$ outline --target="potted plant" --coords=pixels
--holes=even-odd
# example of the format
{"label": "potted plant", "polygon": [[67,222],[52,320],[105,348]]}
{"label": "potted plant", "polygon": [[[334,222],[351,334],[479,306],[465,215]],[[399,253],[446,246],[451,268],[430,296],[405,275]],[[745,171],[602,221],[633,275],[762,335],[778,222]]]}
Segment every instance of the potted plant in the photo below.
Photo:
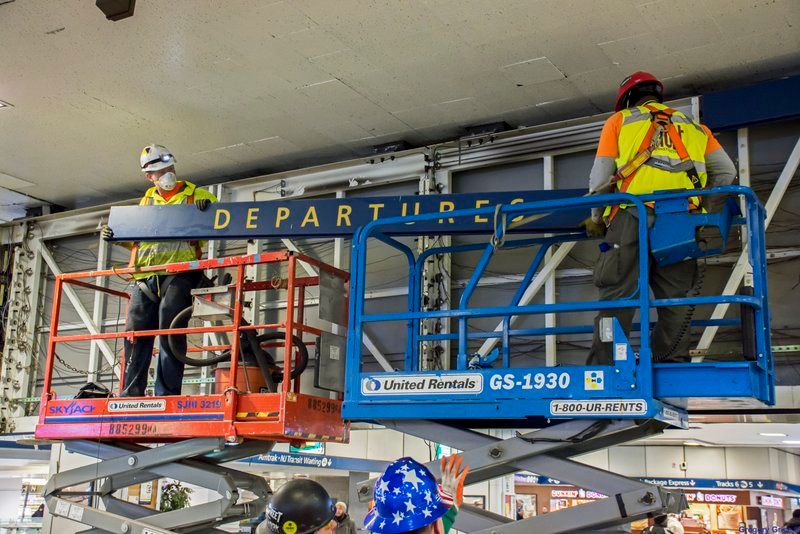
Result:
{"label": "potted plant", "polygon": [[172,482],[165,482],[162,486],[160,504],[160,510],[166,512],[181,509],[189,506],[189,495],[193,491],[189,488],[185,487],[177,480]]}

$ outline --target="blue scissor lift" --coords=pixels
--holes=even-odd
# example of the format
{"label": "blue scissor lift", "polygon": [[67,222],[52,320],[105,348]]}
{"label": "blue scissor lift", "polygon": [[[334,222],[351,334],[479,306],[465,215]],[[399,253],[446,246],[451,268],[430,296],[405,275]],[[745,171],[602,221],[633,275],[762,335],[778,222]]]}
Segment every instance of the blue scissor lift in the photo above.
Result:
{"label": "blue scissor lift", "polygon": [[[687,505],[682,495],[575,462],[568,458],[656,434],[671,426],[688,427],[688,411],[704,407],[753,407],[774,404],[774,376],[770,345],[765,242],[765,211],[751,189],[731,186],[701,191],[667,191],[641,196],[617,193],[448,212],[452,219],[494,218],[494,233],[489,243],[434,247],[419,255],[389,234],[400,225],[442,219],[439,213],[373,221],[357,231],[353,239],[344,419],[369,421],[461,450],[472,469],[467,482],[471,484],[524,470],[571,483],[610,496],[592,503],[517,522],[467,505],[461,510],[456,529],[484,534],[588,532],[631,521],[654,512],[683,510]],[[557,230],[547,224],[548,218],[557,221],[560,213],[623,203],[638,212],[639,250],[638,291],[622,300],[520,304],[524,292],[554,245],[588,239],[583,232]],[[614,318],[600,322],[601,339],[613,345],[614,365],[596,366],[514,367],[510,356],[510,342],[519,337],[592,332],[592,326],[512,329],[511,317],[538,314],[583,312],[625,307],[638,308],[642,326],[638,326],[639,343],[633,346]],[[743,337],[749,341],[741,361],[686,363],[654,363],[651,352],[650,310],[668,306],[703,306],[725,303],[741,305]],[[723,253],[732,225],[740,225],[746,234],[753,287],[742,294],[653,299],[648,288],[649,257],[665,265],[689,258]],[[400,251],[407,258],[409,271],[408,309],[395,313],[367,313],[365,306],[368,243],[374,238]],[[455,308],[442,310],[422,310],[422,269],[432,255],[484,251]],[[539,247],[508,306],[474,307],[469,303],[488,265],[499,249]],[[406,343],[404,367],[393,372],[366,372],[362,367],[362,337],[364,325],[383,322],[405,322]],[[420,344],[446,340],[458,345],[455,368],[437,371],[420,370]],[[688,212],[689,196],[719,195],[728,199],[719,213]],[[422,334],[421,323],[432,318],[457,323],[457,333]],[[500,337],[501,348],[485,356],[470,353],[469,340]],[[469,320],[496,317],[503,325],[497,332],[470,332]],[[705,249],[697,239],[698,230],[717,227],[721,247]],[[502,427],[520,429],[513,438],[503,440],[470,429]],[[699,326],[736,324],[740,320],[710,320],[694,323]],[[361,498],[371,499],[371,480],[361,485]],[[535,220],[540,237],[530,237],[531,227],[522,224]],[[654,225],[648,229],[648,209],[656,214]],[[453,233],[453,225],[442,225],[442,235]],[[527,235],[513,238],[514,227]],[[437,474],[435,461],[428,465]]]}

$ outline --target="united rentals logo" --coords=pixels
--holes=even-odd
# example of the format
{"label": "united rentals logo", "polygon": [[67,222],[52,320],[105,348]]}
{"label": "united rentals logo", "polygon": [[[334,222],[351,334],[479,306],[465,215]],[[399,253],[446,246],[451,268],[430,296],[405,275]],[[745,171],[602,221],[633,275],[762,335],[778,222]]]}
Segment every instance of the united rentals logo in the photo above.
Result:
{"label": "united rentals logo", "polygon": [[113,401],[108,403],[108,412],[114,412],[161,411],[165,411],[166,407],[166,402],[163,398],[159,400],[127,400]]}
{"label": "united rentals logo", "polygon": [[67,416],[93,413],[95,408],[94,405],[88,404],[84,404],[74,401],[66,405],[55,405],[57,406],[50,405],[47,412],[51,415],[65,415]]}
{"label": "united rentals logo", "polygon": [[483,392],[483,375],[476,373],[468,374],[453,374],[432,376],[416,375],[369,376],[362,379],[361,393],[368,396],[391,395],[432,395],[455,394],[474,394]]}

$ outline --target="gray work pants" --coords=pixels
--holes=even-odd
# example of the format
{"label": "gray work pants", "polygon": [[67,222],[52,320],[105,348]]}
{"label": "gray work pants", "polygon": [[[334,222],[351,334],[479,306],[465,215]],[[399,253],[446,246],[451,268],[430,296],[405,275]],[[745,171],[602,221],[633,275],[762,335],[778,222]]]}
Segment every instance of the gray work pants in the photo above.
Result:
{"label": "gray work pants", "polygon": [[[600,300],[613,300],[633,297],[637,290],[639,270],[638,229],[638,218],[626,209],[621,209],[608,227],[605,241],[613,247],[600,255],[594,271],[594,283],[599,288]],[[689,335],[690,307],[660,307],[657,312],[658,320],[650,339],[654,361],[670,360],[679,361],[688,358]],[[695,259],[663,267],[659,266],[651,255],[649,259],[649,284],[656,299],[685,298],[694,285],[697,274],[697,267]],[[612,344],[601,342],[599,336],[599,320],[604,317],[616,317],[625,333],[629,335],[636,308],[621,308],[600,311],[595,319],[595,326],[592,347],[587,361],[587,365],[613,365]],[[640,322],[647,324],[650,318],[642,317]]]}

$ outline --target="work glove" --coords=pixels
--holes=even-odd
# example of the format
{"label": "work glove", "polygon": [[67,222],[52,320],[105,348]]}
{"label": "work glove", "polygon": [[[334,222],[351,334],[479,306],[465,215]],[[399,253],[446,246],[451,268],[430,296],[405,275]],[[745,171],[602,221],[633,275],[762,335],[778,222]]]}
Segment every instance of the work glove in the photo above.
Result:
{"label": "work glove", "polygon": [[442,481],[440,487],[440,497],[445,505],[450,506],[454,504],[458,507],[463,503],[463,495],[465,479],[470,469],[466,464],[460,472],[462,461],[461,455],[452,455],[441,459],[441,465]]}
{"label": "work glove", "polygon": [[114,236],[113,230],[107,225],[103,225],[101,229],[101,238],[107,241],[113,238]]}
{"label": "work glove", "polygon": [[580,227],[585,228],[586,232],[589,237],[598,238],[605,236],[607,228],[604,222],[595,222],[591,217],[587,217],[580,225]]}
{"label": "work glove", "polygon": [[210,199],[196,199],[194,202],[196,208],[201,211],[205,211],[208,207],[210,203]]}

